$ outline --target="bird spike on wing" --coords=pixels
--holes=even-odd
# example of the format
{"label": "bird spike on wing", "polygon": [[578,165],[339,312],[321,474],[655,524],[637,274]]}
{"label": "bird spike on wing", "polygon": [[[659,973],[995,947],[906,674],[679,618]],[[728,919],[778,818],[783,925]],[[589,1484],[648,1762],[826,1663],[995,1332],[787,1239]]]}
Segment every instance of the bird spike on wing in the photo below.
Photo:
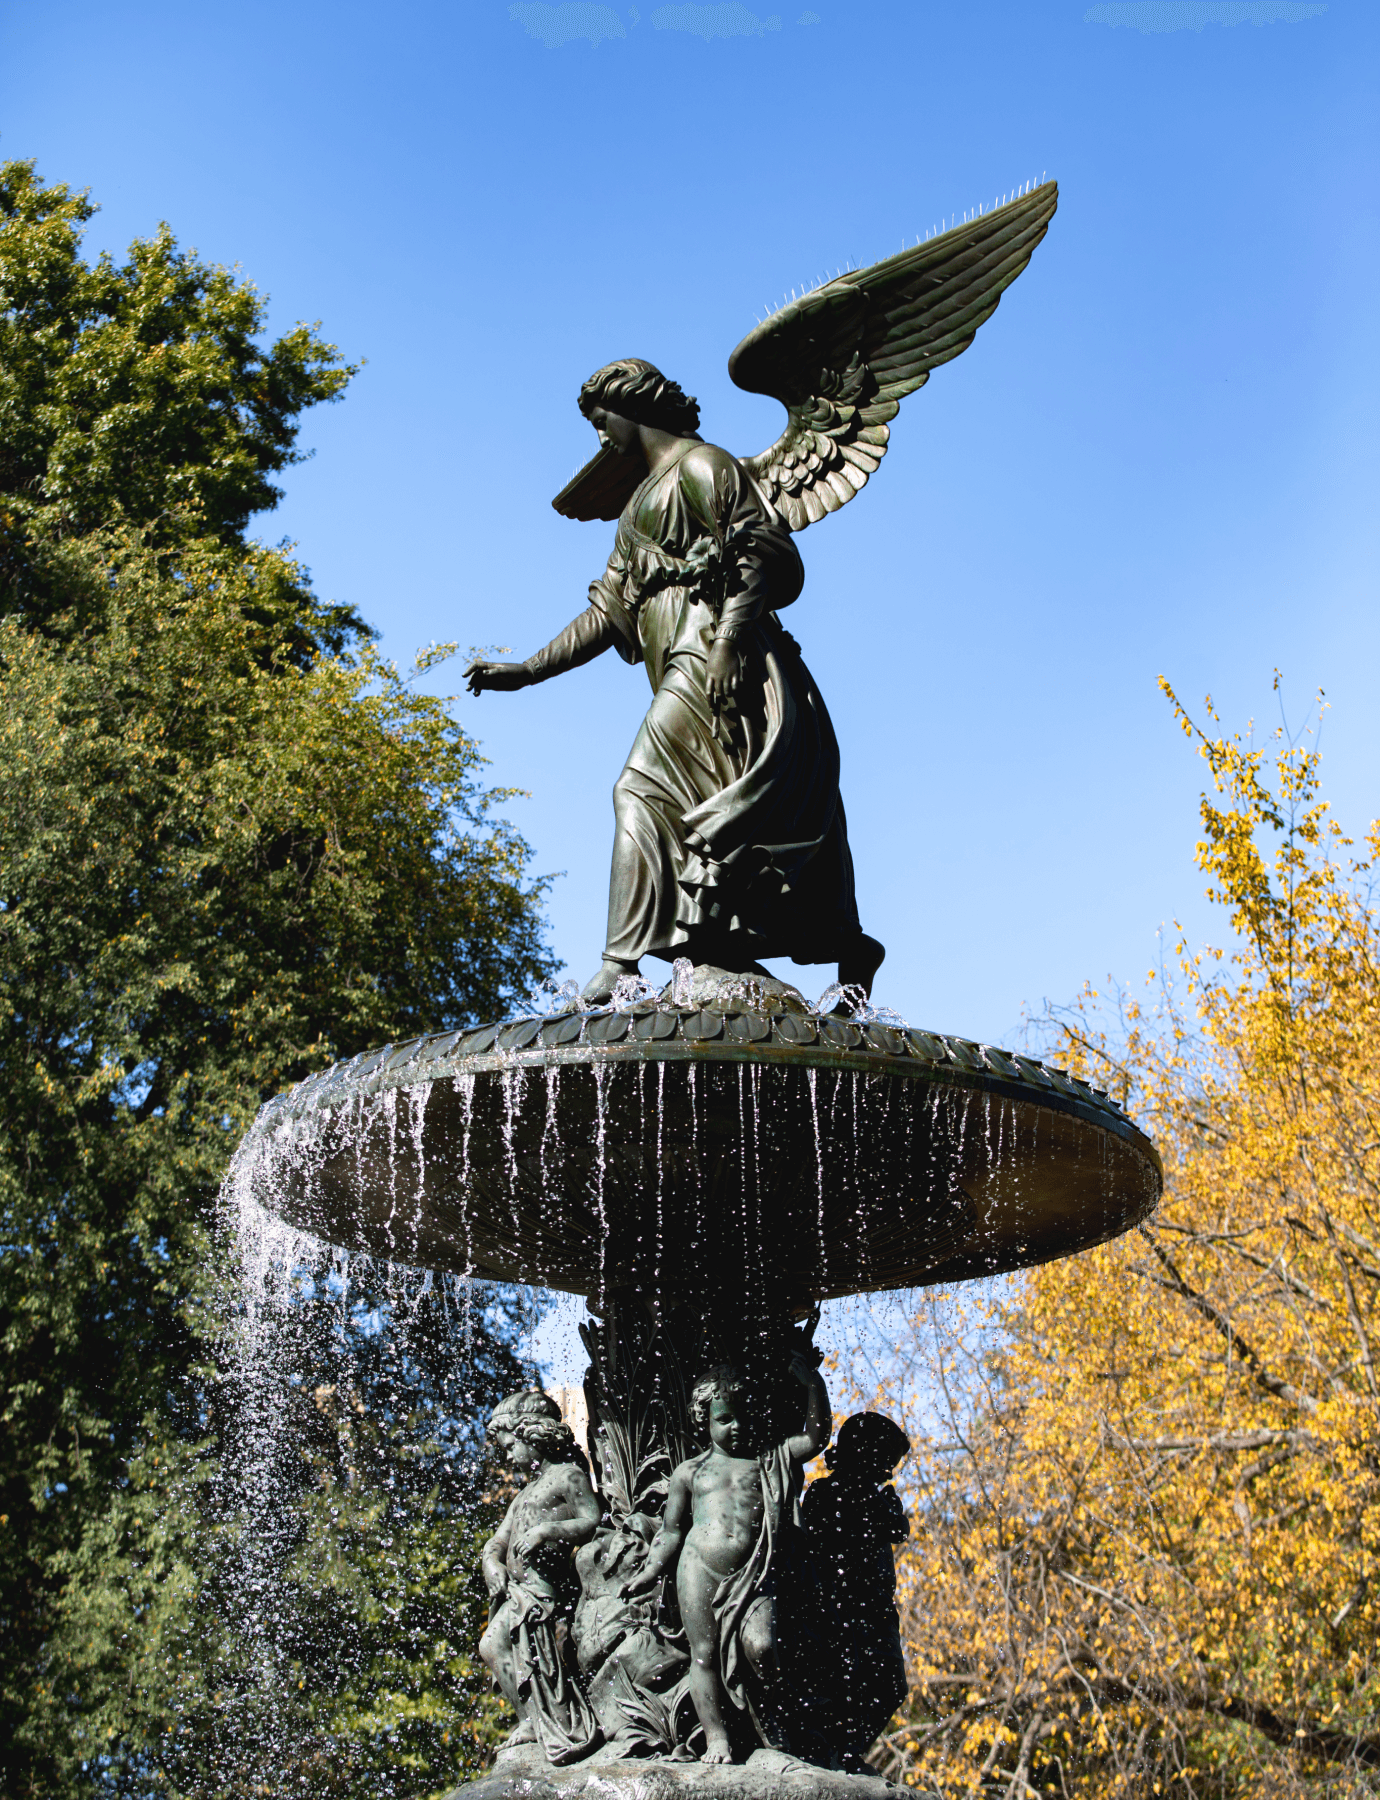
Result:
{"label": "bird spike on wing", "polygon": [[794,531],[835,510],[860,490],[883,457],[900,399],[922,386],[933,369],[966,349],[1041,241],[1057,205],[1057,184],[1047,181],[1024,195],[877,264],[836,278],[790,302],[744,338],[729,359],[729,374],[740,388],[777,397],[788,409],[787,427],[775,444],[758,456],[741,459]]}

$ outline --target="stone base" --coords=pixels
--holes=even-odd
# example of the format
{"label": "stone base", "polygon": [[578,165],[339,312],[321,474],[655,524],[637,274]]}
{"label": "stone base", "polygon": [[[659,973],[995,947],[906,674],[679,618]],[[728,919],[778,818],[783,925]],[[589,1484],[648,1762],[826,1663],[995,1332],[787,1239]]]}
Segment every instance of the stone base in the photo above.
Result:
{"label": "stone base", "polygon": [[662,991],[663,1003],[725,1011],[746,1008],[770,1014],[787,1012],[807,1016],[811,1007],[800,990],[759,967],[745,973],[736,973],[708,963],[695,966],[686,992],[677,999],[674,993],[674,980]]}
{"label": "stone base", "polygon": [[697,1761],[647,1760],[592,1757],[570,1767],[555,1767],[532,1745],[501,1752],[490,1773],[453,1791],[447,1800],[888,1800],[898,1790],[872,1772],[855,1776],[813,1765],[770,1749],[759,1748],[741,1765],[712,1765]]}

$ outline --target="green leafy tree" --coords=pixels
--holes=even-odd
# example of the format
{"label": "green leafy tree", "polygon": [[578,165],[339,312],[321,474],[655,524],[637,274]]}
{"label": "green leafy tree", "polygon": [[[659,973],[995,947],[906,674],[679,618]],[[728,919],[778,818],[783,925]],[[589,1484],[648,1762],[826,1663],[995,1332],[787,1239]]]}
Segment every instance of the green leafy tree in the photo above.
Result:
{"label": "green leafy tree", "polygon": [[[40,181],[31,162],[0,163],[0,607],[35,621],[77,622],[72,599],[42,551],[45,544],[124,521],[137,524],[161,548],[204,537],[224,546],[240,546],[252,514],[273,507],[282,494],[270,477],[305,457],[297,448],[298,418],[307,407],[339,398],[356,369],[304,322],[265,348],[259,342],[267,303],[251,282],[182,250],[166,225],[131,246],[127,262],[81,259],[82,233],[97,209],[84,194]],[[263,566],[250,604],[279,627],[299,657],[370,634],[353,609],[317,603],[292,565]]]}
{"label": "green leafy tree", "polygon": [[[244,282],[186,259],[165,232],[120,270],[76,258],[86,203],[14,164],[0,170],[0,431],[7,610],[0,624],[0,1348],[0,1792],[13,1796],[232,1792],[214,1768],[251,1686],[218,1583],[245,1513],[227,1490],[223,1451],[236,1423],[223,1350],[225,1258],[214,1203],[232,1149],[264,1098],[327,1062],[384,1039],[493,1015],[551,970],[526,844],[497,814],[477,750],[447,711],[375,654],[354,615],[316,602],[300,566],[243,538],[247,517],[274,497],[266,477],[292,459],[296,413],[338,392],[349,371],[305,327],[263,352],[253,344],[262,304]],[[461,1664],[471,1590],[474,1455],[463,1480],[436,1462],[437,1418],[404,1401],[402,1380],[385,1406],[376,1382],[358,1430],[388,1453],[356,1461],[352,1513],[409,1549],[390,1565],[400,1593],[450,1556],[441,1612],[385,1628],[359,1597],[372,1579],[368,1555],[352,1592],[373,1636],[350,1684],[326,1668],[306,1612],[338,1610],[348,1585],[322,1545],[333,1475],[307,1436],[285,1496],[295,1523],[284,1540],[300,1655],[297,1767],[381,1769],[395,1752],[417,1789],[460,1773],[485,1713]],[[476,1402],[527,1376],[512,1352],[519,1316],[496,1302],[481,1318]],[[407,1325],[429,1343],[421,1389],[438,1407],[459,1340],[420,1318]],[[426,1629],[433,1647],[407,1703],[377,1697],[381,1672],[402,1669]],[[332,1737],[370,1745],[333,1763],[321,1746]],[[433,1721],[369,1733],[359,1721],[375,1716]]]}

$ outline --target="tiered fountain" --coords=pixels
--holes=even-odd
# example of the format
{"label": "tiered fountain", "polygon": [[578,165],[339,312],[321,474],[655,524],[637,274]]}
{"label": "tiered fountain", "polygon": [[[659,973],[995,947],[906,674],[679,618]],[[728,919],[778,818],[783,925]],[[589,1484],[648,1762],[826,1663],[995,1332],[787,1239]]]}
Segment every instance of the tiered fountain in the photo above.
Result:
{"label": "tiered fountain", "polygon": [[[837,753],[822,699],[775,615],[800,589],[792,533],[853,495],[881,460],[898,400],[965,347],[1042,238],[1055,204],[1049,183],[887,262],[827,284],[774,315],[733,353],[734,379],[787,403],[788,429],[772,450],[741,463],[697,438],[695,405],[647,363],[610,364],[581,393],[604,448],[555,502],[570,517],[621,517],[613,559],[582,617],[528,664],[473,664],[471,688],[519,689],[612,647],[646,662],[656,698],[619,785],[609,944],[600,972],[558,1011],[383,1047],[318,1075],[265,1108],[240,1153],[240,1179],[272,1211],[328,1240],[416,1266],[564,1290],[587,1300],[590,1472],[543,1395],[513,1396],[491,1420],[490,1433],[526,1482],[485,1559],[495,1607],[482,1649],[521,1721],[485,1788],[683,1787],[734,1795],[792,1785],[857,1788],[859,1759],[897,1701],[886,1537],[875,1502],[891,1472],[876,1419],[869,1479],[800,1519],[800,1471],[829,1434],[812,1328],[824,1299],[1012,1271],[1107,1240],[1149,1213],[1162,1182],[1155,1148],[1108,1095],[1029,1057],[907,1026],[866,1003],[880,948],[859,932],[837,783]],[[847,982],[814,1009],[754,958],[829,953]],[[684,958],[660,993],[637,977],[642,954]]]}

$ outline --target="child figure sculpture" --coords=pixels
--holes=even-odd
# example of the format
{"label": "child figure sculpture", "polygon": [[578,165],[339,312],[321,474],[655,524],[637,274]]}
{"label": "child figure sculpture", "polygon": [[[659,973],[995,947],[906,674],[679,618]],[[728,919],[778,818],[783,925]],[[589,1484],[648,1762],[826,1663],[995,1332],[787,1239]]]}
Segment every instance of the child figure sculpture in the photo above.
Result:
{"label": "child figure sculpture", "polygon": [[885,1416],[870,1412],[851,1415],[841,1426],[836,1444],[825,1455],[832,1476],[810,1484],[802,1509],[806,1530],[820,1563],[825,1589],[832,1602],[832,1646],[838,1671],[835,1736],[843,1768],[857,1773],[873,1743],[908,1693],[896,1604],[892,1546],[909,1537],[909,1524],[900,1497],[890,1483],[895,1467],[911,1446],[901,1427]]}
{"label": "child figure sculpture", "polygon": [[510,1745],[537,1742],[553,1765],[577,1761],[599,1745],[602,1733],[586,1699],[564,1668],[556,1626],[571,1604],[575,1582],[573,1551],[593,1538],[601,1513],[583,1458],[553,1399],[536,1389],[506,1397],[492,1413],[488,1430],[508,1466],[528,1478],[482,1553],[482,1569],[494,1607],[478,1648],[500,1689],[519,1715],[519,1724],[508,1740]]}
{"label": "child figure sculpture", "polygon": [[721,1365],[702,1376],[691,1391],[690,1414],[695,1429],[710,1436],[709,1448],[679,1465],[671,1480],[663,1522],[642,1573],[622,1590],[628,1595],[648,1592],[674,1566],[681,1614],[691,1653],[690,1692],[706,1740],[703,1761],[729,1764],[733,1759],[723,1699],[750,1715],[761,1739],[775,1748],[789,1750],[786,1698],[778,1691],[782,1673],[777,1598],[785,1561],[793,1560],[790,1540],[799,1532],[801,1467],[820,1452],[829,1435],[830,1409],[824,1382],[804,1354],[793,1355],[790,1371],[807,1391],[805,1429],[768,1449],[756,1450],[745,1383],[733,1369]]}

